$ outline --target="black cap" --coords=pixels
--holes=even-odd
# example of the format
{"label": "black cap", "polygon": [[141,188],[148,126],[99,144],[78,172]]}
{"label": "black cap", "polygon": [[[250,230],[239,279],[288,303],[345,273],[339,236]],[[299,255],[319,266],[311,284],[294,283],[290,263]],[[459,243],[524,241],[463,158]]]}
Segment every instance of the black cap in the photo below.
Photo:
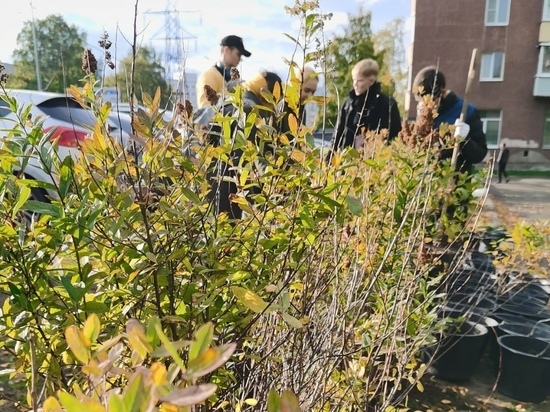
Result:
{"label": "black cap", "polygon": [[221,46],[234,47],[238,49],[241,54],[242,55],[246,57],[250,57],[251,53],[244,48],[244,46],[242,38],[238,36],[234,35],[231,35],[224,37],[221,42]]}

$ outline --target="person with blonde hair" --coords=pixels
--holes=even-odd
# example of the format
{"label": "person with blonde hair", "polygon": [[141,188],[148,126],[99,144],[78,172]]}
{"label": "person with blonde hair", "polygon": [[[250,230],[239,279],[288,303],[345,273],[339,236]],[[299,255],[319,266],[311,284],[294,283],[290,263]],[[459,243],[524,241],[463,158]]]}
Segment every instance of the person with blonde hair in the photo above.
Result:
{"label": "person with blonde hair", "polygon": [[388,133],[387,137],[389,141],[395,138],[401,129],[401,118],[397,103],[393,98],[381,92],[381,85],[377,80],[379,65],[374,59],[362,59],[354,65],[351,71],[353,83],[353,88],[348,94],[340,110],[332,143],[332,151],[352,146],[358,148],[363,144],[363,132],[369,131],[380,132],[385,129]]}

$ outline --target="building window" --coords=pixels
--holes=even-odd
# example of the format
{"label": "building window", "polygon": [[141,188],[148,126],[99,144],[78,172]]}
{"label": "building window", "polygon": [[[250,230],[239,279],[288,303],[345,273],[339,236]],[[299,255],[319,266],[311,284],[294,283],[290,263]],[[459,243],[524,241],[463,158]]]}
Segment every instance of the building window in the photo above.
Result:
{"label": "building window", "polygon": [[480,81],[499,81],[503,80],[504,64],[504,52],[495,52],[493,53],[487,53],[482,55],[481,66]]}
{"label": "building window", "polygon": [[543,134],[543,148],[545,148],[550,149],[550,110],[547,110],[545,113],[544,133]]}
{"label": "building window", "polygon": [[550,21],[550,0],[544,0],[543,12],[543,16],[542,20],[545,21]]}
{"label": "building window", "polygon": [[487,146],[490,148],[497,148],[499,144],[501,124],[501,110],[479,110],[480,117],[483,124],[483,130],[485,134],[486,138]]}
{"label": "building window", "polygon": [[510,13],[510,0],[486,0],[485,25],[490,26],[501,26],[508,25],[509,21]]}
{"label": "building window", "polygon": [[538,76],[550,76],[550,43],[545,43],[540,45],[539,60],[538,68],[537,73]]}

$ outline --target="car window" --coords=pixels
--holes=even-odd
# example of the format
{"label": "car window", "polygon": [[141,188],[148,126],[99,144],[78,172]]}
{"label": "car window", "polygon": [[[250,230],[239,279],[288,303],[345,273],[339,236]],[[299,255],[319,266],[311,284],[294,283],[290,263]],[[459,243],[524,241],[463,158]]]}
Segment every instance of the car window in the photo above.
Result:
{"label": "car window", "polygon": [[4,117],[11,113],[11,111],[9,108],[9,104],[4,101],[0,99],[0,117]]}
{"label": "car window", "polygon": [[84,109],[75,101],[71,99],[63,97],[58,97],[49,99],[36,106],[43,111],[47,115],[54,119],[79,125],[84,125],[93,126],[96,121],[95,115],[89,110]]}

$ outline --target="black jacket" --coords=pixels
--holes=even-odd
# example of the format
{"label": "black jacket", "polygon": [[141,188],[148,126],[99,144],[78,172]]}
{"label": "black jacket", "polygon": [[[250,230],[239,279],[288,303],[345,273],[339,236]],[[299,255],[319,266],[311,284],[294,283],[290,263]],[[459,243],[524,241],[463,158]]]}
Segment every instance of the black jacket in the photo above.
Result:
{"label": "black jacket", "polygon": [[503,148],[499,154],[498,163],[502,165],[506,165],[508,161],[509,157],[509,149],[507,148]]}
{"label": "black jacket", "polygon": [[[487,153],[487,147],[485,134],[483,131],[483,124],[476,108],[470,103],[467,110],[465,122],[471,127],[467,137],[461,142],[459,147],[460,151],[457,160],[457,169],[463,172],[471,172],[473,165],[482,162]],[[464,100],[450,91],[448,95],[442,98],[438,110],[438,115],[434,120],[434,128],[438,128],[443,123],[454,124],[456,120],[460,117]],[[447,159],[452,157],[453,149],[444,149],[441,153],[440,159]]]}
{"label": "black jacket", "polygon": [[350,91],[340,110],[331,149],[335,150],[346,147],[353,146],[354,140],[356,135],[360,134],[362,127],[369,131],[378,131],[384,129],[388,129],[389,133],[388,139],[391,140],[395,138],[401,129],[401,119],[397,103],[393,98],[381,93],[381,88],[380,83],[376,82],[366,92],[358,97],[353,90]]}

